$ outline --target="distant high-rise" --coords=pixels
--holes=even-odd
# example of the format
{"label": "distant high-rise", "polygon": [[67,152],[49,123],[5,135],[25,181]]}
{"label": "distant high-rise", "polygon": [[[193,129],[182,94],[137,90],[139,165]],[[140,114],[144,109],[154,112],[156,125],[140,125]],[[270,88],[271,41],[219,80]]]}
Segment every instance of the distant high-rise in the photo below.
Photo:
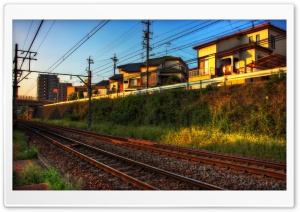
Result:
{"label": "distant high-rise", "polygon": [[67,101],[67,88],[68,86],[72,86],[72,83],[59,83],[58,86],[58,101]]}
{"label": "distant high-rise", "polygon": [[58,92],[59,77],[58,79],[57,75],[40,74],[38,75],[37,84],[37,96],[39,99],[52,100],[57,100],[58,95],[57,90]]}

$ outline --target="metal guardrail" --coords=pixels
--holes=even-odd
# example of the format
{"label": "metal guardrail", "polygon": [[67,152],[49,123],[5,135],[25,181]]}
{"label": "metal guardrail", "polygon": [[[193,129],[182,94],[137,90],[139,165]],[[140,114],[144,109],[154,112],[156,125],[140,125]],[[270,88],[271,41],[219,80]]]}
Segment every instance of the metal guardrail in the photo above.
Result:
{"label": "metal guardrail", "polygon": [[[156,87],[140,90],[110,94],[96,97],[92,97],[92,99],[111,98],[119,98],[124,97],[130,95],[137,95],[153,93],[157,92],[161,92],[165,90],[176,89],[181,89],[185,90],[196,89],[204,88],[209,85],[219,85],[224,83],[228,84],[228,82],[238,80],[268,76],[282,72],[286,73],[286,67],[282,67],[284,68],[277,68],[253,72],[234,75],[228,75],[220,77],[192,82],[180,83],[172,85],[169,85]],[[88,98],[83,98],[85,99],[73,100],[74,101],[61,102],[45,105],[43,106],[50,106],[57,105],[68,104],[76,102],[81,102],[88,101]]]}

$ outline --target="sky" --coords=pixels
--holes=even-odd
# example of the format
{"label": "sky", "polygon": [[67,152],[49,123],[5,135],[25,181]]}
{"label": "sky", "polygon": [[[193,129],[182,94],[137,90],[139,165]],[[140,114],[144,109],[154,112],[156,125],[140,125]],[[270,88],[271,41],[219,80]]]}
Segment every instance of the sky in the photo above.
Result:
{"label": "sky", "polygon": [[[92,83],[97,83],[103,80],[106,80],[113,75],[113,58],[115,54],[118,60],[116,65],[118,66],[130,63],[143,62],[146,58],[146,50],[143,46],[143,36],[147,26],[140,20],[44,20],[38,32],[38,29],[42,20],[14,20],[13,25],[12,62],[14,57],[15,44],[18,44],[18,49],[28,51],[37,52],[35,59],[30,62],[30,69],[34,71],[87,76],[88,58],[91,57],[95,64],[91,64],[92,78]],[[268,22],[280,28],[286,30],[286,20],[150,20],[150,47],[152,48],[150,52],[150,58],[155,58],[168,55],[182,58],[188,64],[189,68],[193,68],[197,66],[197,52],[192,47],[221,37],[227,35]],[[19,83],[19,96],[29,96],[36,97],[36,89],[37,73],[31,73]],[[58,75],[60,82],[71,82],[75,86],[83,84],[78,77],[72,76]],[[21,68],[23,70],[29,70],[29,60],[25,60]],[[20,68],[23,59],[19,59],[18,66]],[[21,80],[28,72],[24,71]]]}

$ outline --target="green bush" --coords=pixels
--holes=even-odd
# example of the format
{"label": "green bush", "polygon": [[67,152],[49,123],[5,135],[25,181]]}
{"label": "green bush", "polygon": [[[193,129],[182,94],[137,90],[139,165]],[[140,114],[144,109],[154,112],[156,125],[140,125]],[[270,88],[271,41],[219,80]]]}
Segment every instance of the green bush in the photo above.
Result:
{"label": "green bush", "polygon": [[37,184],[42,183],[48,183],[51,190],[76,190],[81,189],[82,183],[81,179],[73,183],[70,177],[71,176],[65,176],[63,179],[54,168],[49,170],[38,167],[32,166],[28,166],[28,167],[22,170],[17,170],[19,171],[14,170],[13,173],[13,187],[14,189],[21,186]]}
{"label": "green bush", "polygon": [[37,149],[33,147],[29,147],[29,143],[25,140],[27,140],[24,133],[20,131],[16,130],[14,130],[13,133],[13,157],[16,161],[17,160],[36,159],[38,155],[38,151]]}
{"label": "green bush", "polygon": [[[276,80],[276,82],[271,81],[252,83],[241,85],[226,86],[218,87],[214,85],[208,86],[204,89],[188,90],[176,89],[153,94],[137,95],[130,95],[122,98],[112,99],[106,98],[92,101],[92,122],[101,123],[110,123],[118,125],[130,125],[138,127],[142,125],[151,126],[171,127],[176,128],[182,127],[197,126],[215,128],[224,132],[241,132],[258,134],[267,134],[276,137],[285,137],[286,131],[286,82],[283,80]],[[69,108],[69,113],[68,118],[72,121],[87,121],[87,102],[81,103],[74,103]]]}

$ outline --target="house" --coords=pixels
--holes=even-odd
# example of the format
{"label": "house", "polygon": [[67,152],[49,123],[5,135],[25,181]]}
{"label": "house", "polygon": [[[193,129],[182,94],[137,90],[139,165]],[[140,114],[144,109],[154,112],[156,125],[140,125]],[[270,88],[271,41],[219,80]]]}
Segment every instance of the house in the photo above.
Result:
{"label": "house", "polygon": [[127,64],[116,67],[119,69],[119,73],[123,75],[123,88],[125,92],[128,91],[136,90],[140,87],[141,83],[141,66],[144,64],[142,63],[130,63],[132,64]]}
{"label": "house", "polygon": [[[167,81],[170,76],[174,75],[178,76],[181,81],[182,82],[186,82],[188,77],[187,76],[187,71],[188,67],[186,63],[179,57],[168,56],[164,56],[164,57],[149,59],[148,62],[148,87],[151,87],[165,85]],[[141,87],[146,88],[147,86],[147,76],[146,63],[145,63],[141,65]]]}
{"label": "house", "polygon": [[69,101],[69,97],[71,93],[76,93],[78,96],[78,92],[81,91],[83,92],[84,96],[84,98],[87,98],[88,97],[87,92],[87,87],[85,86],[67,86],[67,97]]}
{"label": "house", "polygon": [[92,85],[93,90],[92,88],[92,94],[93,96],[98,95],[107,95],[109,92],[109,80],[104,80],[100,81],[99,83],[96,83],[93,87]]}
{"label": "house", "polygon": [[198,68],[189,70],[189,82],[197,81],[227,75],[232,75],[256,71],[278,67],[286,67],[286,31],[267,23],[217,39],[194,47],[193,49],[197,50]]}
{"label": "house", "polygon": [[109,84],[110,92],[112,93],[116,93],[123,92],[123,74],[117,74],[113,75],[113,76],[109,78]]}

